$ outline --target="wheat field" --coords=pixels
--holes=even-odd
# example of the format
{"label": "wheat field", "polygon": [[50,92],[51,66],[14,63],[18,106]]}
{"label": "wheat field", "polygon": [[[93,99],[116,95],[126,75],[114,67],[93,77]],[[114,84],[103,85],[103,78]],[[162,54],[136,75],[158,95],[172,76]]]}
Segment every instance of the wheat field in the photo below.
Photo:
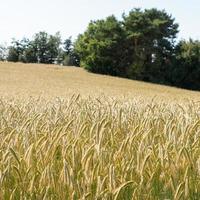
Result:
{"label": "wheat field", "polygon": [[199,92],[190,91],[113,77],[91,74],[79,68],[28,64],[0,63],[0,188],[0,199],[5,200],[9,199],[18,200],[30,199],[37,200],[43,199],[96,200],[139,200],[200,199],[200,109]]}

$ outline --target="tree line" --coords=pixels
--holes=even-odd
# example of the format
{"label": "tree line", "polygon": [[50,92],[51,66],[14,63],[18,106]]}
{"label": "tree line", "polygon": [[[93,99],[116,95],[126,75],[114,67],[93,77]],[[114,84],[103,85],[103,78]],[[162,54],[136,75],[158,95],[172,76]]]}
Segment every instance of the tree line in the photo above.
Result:
{"label": "tree line", "polygon": [[117,20],[115,16],[110,16],[105,19],[90,22],[86,31],[78,37],[75,43],[75,48],[81,59],[80,65],[92,72],[124,77],[139,80],[171,85],[191,89],[200,89],[200,41],[195,41],[191,39],[187,41],[182,40],[177,43],[178,25],[173,17],[163,10],[151,9],[142,10],[140,9],[134,9],[127,15],[123,14],[121,21]]}
{"label": "tree line", "polygon": [[123,13],[121,21],[113,15],[101,20],[91,21],[84,33],[80,34],[74,42],[69,37],[62,44],[60,34],[50,35],[44,32],[37,33],[31,41],[24,39],[20,41],[13,41],[12,45],[8,48],[8,55],[6,59],[9,61],[19,62],[55,63],[59,64],[80,66],[91,72],[110,75],[151,82],[176,86],[191,89],[200,90],[200,41],[190,39],[189,41],[183,40],[177,42],[177,37],[179,25],[176,23],[174,18],[164,10],[152,9],[133,9],[127,15]]}
{"label": "tree line", "polygon": [[[32,40],[27,39],[29,38],[24,38],[21,40],[15,40],[14,38],[11,44],[7,49],[4,46],[0,47],[1,50],[2,48],[2,54],[0,49],[0,55],[1,60],[6,60],[12,62],[34,63],[57,64],[67,65],[71,66],[76,65],[74,66],[79,66],[79,58],[76,54],[73,49],[73,44],[71,38],[72,37],[67,38],[64,42],[62,42],[60,33],[58,32],[54,35],[50,35],[47,33],[43,31],[35,34]],[[4,52],[7,51],[7,53]],[[6,54],[7,56],[4,55]]]}

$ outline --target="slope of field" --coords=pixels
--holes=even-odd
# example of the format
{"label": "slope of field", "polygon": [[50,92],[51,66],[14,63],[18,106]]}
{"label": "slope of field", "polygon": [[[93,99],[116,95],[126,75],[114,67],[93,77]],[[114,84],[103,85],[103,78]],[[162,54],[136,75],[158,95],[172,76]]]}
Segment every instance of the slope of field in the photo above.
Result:
{"label": "slope of field", "polygon": [[176,100],[188,98],[193,100],[197,99],[200,93],[169,87],[135,81],[119,78],[107,76],[100,75],[89,73],[80,68],[72,67],[63,67],[51,65],[28,64],[14,63],[0,63],[0,96],[10,96],[25,97],[34,96],[61,97],[65,97],[69,96],[73,94],[81,94],[81,96],[100,96],[102,95],[118,97],[123,97],[123,96],[132,98],[143,97],[150,99],[154,97],[164,99],[176,99]]}
{"label": "slope of field", "polygon": [[26,64],[0,63],[0,175],[0,199],[7,200],[65,200],[162,200],[166,199],[175,200],[200,199],[200,102],[198,101],[199,93],[195,92],[112,77],[92,74],[79,68]]}

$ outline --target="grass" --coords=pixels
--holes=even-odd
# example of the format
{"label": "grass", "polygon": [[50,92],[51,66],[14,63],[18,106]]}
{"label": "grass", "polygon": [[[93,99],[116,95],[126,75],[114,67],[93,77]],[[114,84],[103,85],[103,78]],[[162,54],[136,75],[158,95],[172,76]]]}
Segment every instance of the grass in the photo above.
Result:
{"label": "grass", "polygon": [[38,65],[8,64],[0,63],[0,89],[1,93],[0,112],[0,199],[80,199],[84,200],[103,199],[107,200],[180,199],[200,199],[200,103],[198,99],[199,93],[190,91],[105,76],[90,74],[80,69],[74,68],[59,68],[54,66]]}

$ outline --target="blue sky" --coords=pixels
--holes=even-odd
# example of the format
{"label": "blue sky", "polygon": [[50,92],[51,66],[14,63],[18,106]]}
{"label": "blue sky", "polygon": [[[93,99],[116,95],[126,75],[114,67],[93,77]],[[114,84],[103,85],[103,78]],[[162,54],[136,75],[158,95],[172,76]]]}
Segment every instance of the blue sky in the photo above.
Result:
{"label": "blue sky", "polygon": [[128,13],[133,7],[148,8],[155,7],[159,9],[164,9],[173,16],[180,25],[179,30],[180,30],[179,39],[182,38],[187,39],[191,37],[195,39],[200,39],[200,0],[0,0],[0,43],[12,41],[11,38],[21,39],[24,36],[31,38],[37,31],[46,31],[51,34],[53,34],[58,31],[61,31],[62,38],[66,38],[70,36],[74,38],[85,30],[90,20],[105,18],[107,16],[113,14],[120,18],[120,17],[123,12]]}

